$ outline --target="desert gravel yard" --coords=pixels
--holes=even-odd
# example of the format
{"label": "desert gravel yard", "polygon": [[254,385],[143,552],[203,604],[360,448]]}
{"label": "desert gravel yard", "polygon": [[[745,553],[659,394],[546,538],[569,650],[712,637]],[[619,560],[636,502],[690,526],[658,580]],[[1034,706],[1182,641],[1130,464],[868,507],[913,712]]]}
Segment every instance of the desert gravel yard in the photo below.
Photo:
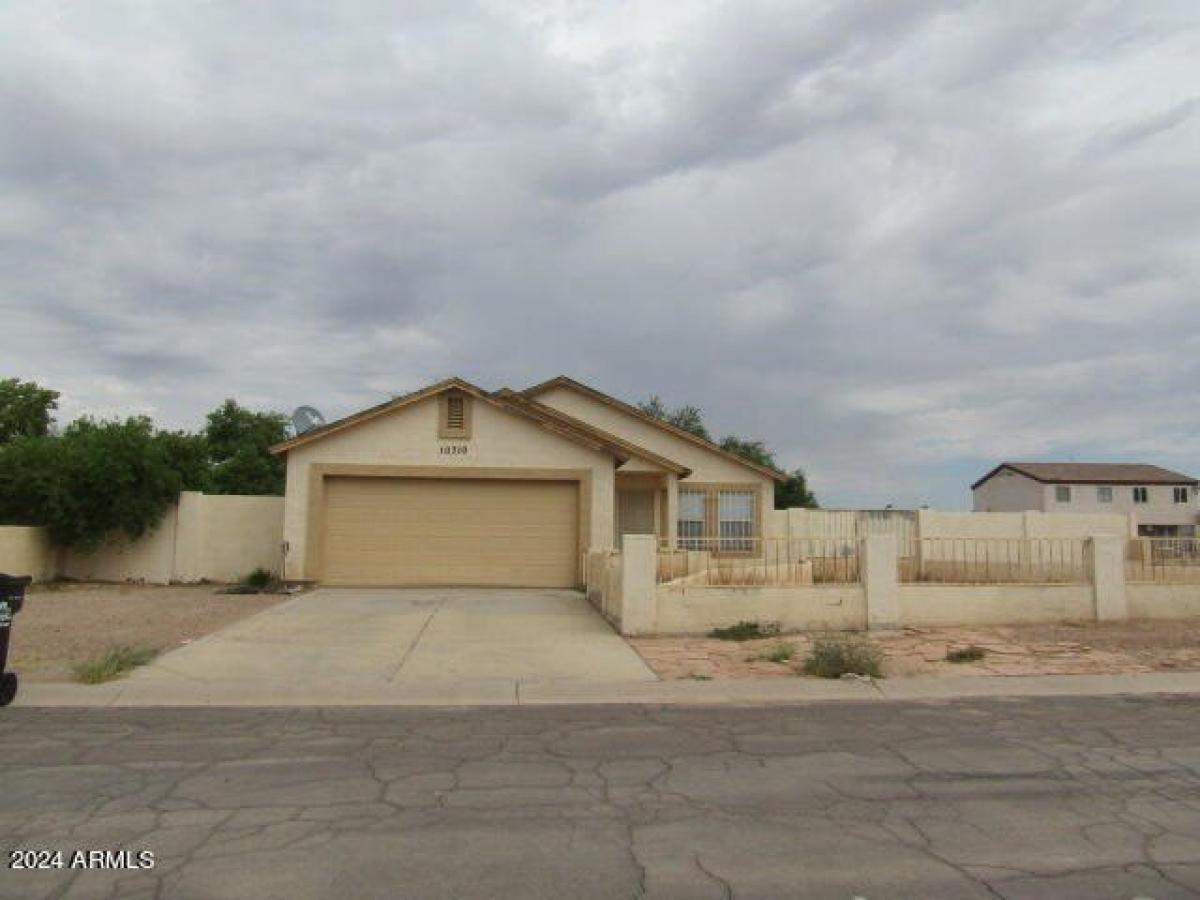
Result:
{"label": "desert gravel yard", "polygon": [[[1125,622],[953,628],[908,628],[867,637],[884,651],[884,675],[1041,675],[1126,673],[1200,670],[1200,623],[1193,619]],[[810,648],[813,634],[789,634],[741,642],[700,637],[630,639],[631,644],[661,679],[793,676]],[[975,645],[984,651],[981,661],[954,664],[945,659],[948,651]],[[790,661],[774,662],[769,659],[781,645],[789,645],[793,651]]]}
{"label": "desert gravel yard", "polygon": [[237,595],[217,593],[221,585],[151,586],[147,585],[69,583],[31,586],[24,608],[14,621],[9,667],[27,681],[70,681],[75,665],[121,646],[167,651],[286,600],[286,596],[269,594]]}

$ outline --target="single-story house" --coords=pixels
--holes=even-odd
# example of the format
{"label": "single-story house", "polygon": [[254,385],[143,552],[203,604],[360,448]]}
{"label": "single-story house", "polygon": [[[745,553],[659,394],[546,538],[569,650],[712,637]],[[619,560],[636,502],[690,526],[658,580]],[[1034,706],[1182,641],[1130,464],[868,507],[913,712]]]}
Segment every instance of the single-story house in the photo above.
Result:
{"label": "single-story house", "polygon": [[620,534],[654,534],[667,545],[741,555],[754,554],[771,523],[775,482],[785,477],[570,378],[558,377],[522,391],[488,391],[455,377],[302,433],[272,449],[286,456],[287,474],[284,517],[285,577],[337,585],[464,585],[578,587],[587,551],[618,547]]}

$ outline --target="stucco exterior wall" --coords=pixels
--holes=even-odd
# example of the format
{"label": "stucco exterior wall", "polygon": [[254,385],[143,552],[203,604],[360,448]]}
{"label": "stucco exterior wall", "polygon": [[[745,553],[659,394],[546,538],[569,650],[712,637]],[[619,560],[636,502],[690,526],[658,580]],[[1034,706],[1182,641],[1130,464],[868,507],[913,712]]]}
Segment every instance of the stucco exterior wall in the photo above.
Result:
{"label": "stucco exterior wall", "polygon": [[284,501],[282,497],[204,495],[197,492],[183,492],[177,505],[167,510],[159,527],[134,542],[120,537],[106,542],[90,552],[54,549],[43,528],[0,527],[0,572],[32,576],[42,582],[61,576],[83,580],[123,582],[138,581],[163,584],[181,581],[235,581],[257,568],[280,572]]}
{"label": "stucco exterior wall", "polygon": [[900,624],[907,626],[929,626],[1011,624],[1068,621],[1089,621],[1095,618],[1094,595],[1091,585],[1034,585],[1022,584],[1000,585],[903,585],[899,585]]}
{"label": "stucco exterior wall", "polygon": [[770,479],[704,448],[675,436],[653,425],[570,389],[559,387],[538,395],[537,401],[632,442],[690,468],[693,473],[680,484],[690,481],[709,482],[758,482],[764,484],[773,484]]}
{"label": "stucco exterior wall", "polygon": [[1129,617],[1136,619],[1174,619],[1200,616],[1200,584],[1152,584],[1130,583],[1125,586]]}
{"label": "stucco exterior wall", "polygon": [[622,556],[617,550],[593,550],[586,553],[585,585],[587,600],[608,620],[620,631],[622,616]]}
{"label": "stucco exterior wall", "polygon": [[64,552],[60,575],[77,580],[100,581],[143,581],[162,585],[173,581],[178,510],[174,506],[168,509],[158,527],[133,542],[123,537],[109,539],[92,552],[69,550]]}
{"label": "stucco exterior wall", "polygon": [[185,493],[181,498],[177,528],[174,581],[214,580],[234,582],[257,568],[264,568],[277,573],[282,572],[282,551],[284,498],[268,496],[212,495]]}
{"label": "stucco exterior wall", "polygon": [[1046,496],[1043,483],[1006,468],[973,490],[973,511],[978,512],[1019,512],[1025,510],[1045,510]]}
{"label": "stucco exterior wall", "polygon": [[[288,451],[283,537],[288,547],[285,566],[287,577],[295,579],[314,577],[306,571],[308,531],[310,472],[314,464],[350,464],[434,467],[445,469],[489,468],[587,470],[591,476],[591,493],[589,499],[590,549],[610,548],[613,542],[614,460],[608,453],[576,444],[514,414],[505,412],[473,397],[470,439],[442,439],[438,437],[438,399],[430,398],[383,415],[362,424]],[[441,448],[450,445],[467,448],[462,454],[443,454]]]}
{"label": "stucco exterior wall", "polygon": [[57,574],[58,553],[51,544],[44,529],[39,527],[14,527],[0,527],[0,573],[18,576],[32,576],[35,581],[52,580]]}
{"label": "stucco exterior wall", "polygon": [[659,584],[656,590],[655,634],[705,634],[714,628],[732,625],[744,620],[779,623],[785,631],[810,630],[856,630],[866,627],[866,609],[865,592],[860,584],[805,587],[688,587],[683,589]]}

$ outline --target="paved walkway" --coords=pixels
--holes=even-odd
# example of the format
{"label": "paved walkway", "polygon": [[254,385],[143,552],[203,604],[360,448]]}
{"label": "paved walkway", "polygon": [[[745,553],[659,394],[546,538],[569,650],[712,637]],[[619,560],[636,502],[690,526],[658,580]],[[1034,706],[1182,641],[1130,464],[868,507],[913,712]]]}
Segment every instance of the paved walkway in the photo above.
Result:
{"label": "paved walkway", "polygon": [[743,708],[570,707],[463,709],[13,709],[0,712],[0,848],[153,851],[156,867],[146,871],[61,869],[4,871],[0,898],[168,898],[328,900],[519,900],[723,900],[891,898],[1181,900],[1200,893],[1200,698],[1069,698],[892,704],[887,710],[861,703]]}

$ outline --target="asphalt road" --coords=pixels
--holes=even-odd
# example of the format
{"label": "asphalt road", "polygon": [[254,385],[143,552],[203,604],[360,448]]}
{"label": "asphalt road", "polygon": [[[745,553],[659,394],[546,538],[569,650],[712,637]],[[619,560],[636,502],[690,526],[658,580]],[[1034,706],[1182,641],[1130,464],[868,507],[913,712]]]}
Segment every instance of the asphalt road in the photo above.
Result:
{"label": "asphalt road", "polygon": [[[554,898],[940,898],[1172,898],[1200,896],[1200,697],[1072,698],[745,708],[550,707],[473,709],[109,710],[15,709],[0,711],[0,839],[7,865],[11,848],[64,851],[64,869],[0,871],[1,897],[328,898]],[[72,850],[152,850],[156,867],[146,870],[70,869]]]}

